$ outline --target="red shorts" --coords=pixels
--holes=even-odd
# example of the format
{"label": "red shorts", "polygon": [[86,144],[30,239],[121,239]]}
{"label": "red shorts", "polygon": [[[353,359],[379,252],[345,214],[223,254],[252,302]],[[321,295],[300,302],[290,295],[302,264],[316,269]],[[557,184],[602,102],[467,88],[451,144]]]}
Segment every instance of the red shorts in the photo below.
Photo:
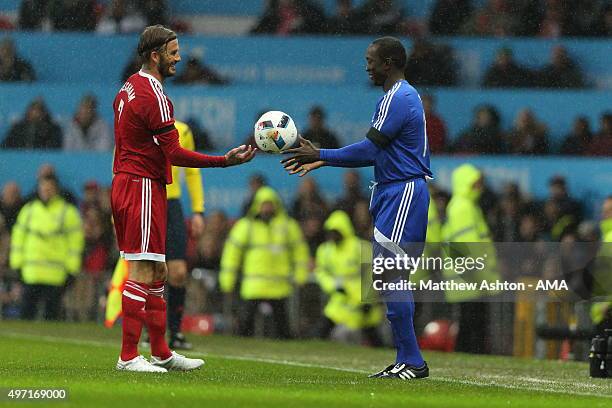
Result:
{"label": "red shorts", "polygon": [[165,262],[166,229],[167,225],[167,207],[166,186],[164,182],[125,173],[118,173],[113,177],[111,193],[111,204],[116,234],[121,256],[128,260],[148,260]]}

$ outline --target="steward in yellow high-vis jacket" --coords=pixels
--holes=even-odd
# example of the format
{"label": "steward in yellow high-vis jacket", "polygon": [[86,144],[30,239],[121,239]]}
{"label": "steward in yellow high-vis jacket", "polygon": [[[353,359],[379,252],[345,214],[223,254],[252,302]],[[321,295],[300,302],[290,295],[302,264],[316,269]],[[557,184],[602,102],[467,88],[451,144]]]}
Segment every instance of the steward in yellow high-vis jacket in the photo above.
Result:
{"label": "steward in yellow high-vis jacket", "polygon": [[260,303],[268,303],[272,308],[278,337],[291,338],[285,301],[292,293],[294,283],[302,284],[307,280],[308,249],[297,221],[287,215],[278,195],[272,188],[263,186],[257,190],[250,208],[246,216],[237,221],[231,230],[223,250],[219,280],[221,289],[225,294],[233,291],[237,280],[239,271],[243,270],[239,296],[245,301],[238,332],[244,336],[253,335],[255,314]]}
{"label": "steward in yellow high-vis jacket", "polygon": [[[490,231],[478,202],[484,185],[482,173],[471,164],[463,164],[454,170],[452,174],[452,196],[446,210],[446,222],[441,230],[445,244],[443,254],[457,260],[469,258],[476,259],[481,258],[485,268],[473,267],[470,271],[460,269],[454,264],[455,268],[445,268],[443,275],[445,280],[453,280],[460,283],[477,283],[479,289],[482,281],[495,282],[499,277],[495,247],[492,242]],[[457,340],[456,351],[484,353],[487,342],[488,304],[477,300],[482,296],[493,295],[498,291],[466,290],[449,290],[445,292],[447,301],[460,303],[460,326]]]}
{"label": "steward in yellow high-vis jacket", "polygon": [[383,312],[379,304],[362,303],[362,263],[366,262],[367,267],[371,261],[371,244],[357,237],[350,219],[346,212],[337,210],[330,215],[324,224],[324,228],[326,235],[326,241],[319,246],[316,253],[316,265],[315,274],[321,289],[330,297],[323,311],[324,317],[319,328],[318,336],[322,338],[328,338],[335,325],[343,325],[353,330],[361,330],[364,338],[370,346],[382,346],[382,341],[377,331],[377,327],[382,321]]}
{"label": "steward in yellow high-vis jacket", "polygon": [[21,209],[12,231],[10,257],[10,267],[20,271],[24,286],[21,315],[22,319],[32,319],[36,317],[39,302],[44,302],[44,318],[48,320],[58,320],[65,284],[73,281],[75,276],[80,272],[84,242],[81,218],[78,209],[63,198],[59,193],[59,185],[54,175],[40,177],[37,188],[38,196]]}

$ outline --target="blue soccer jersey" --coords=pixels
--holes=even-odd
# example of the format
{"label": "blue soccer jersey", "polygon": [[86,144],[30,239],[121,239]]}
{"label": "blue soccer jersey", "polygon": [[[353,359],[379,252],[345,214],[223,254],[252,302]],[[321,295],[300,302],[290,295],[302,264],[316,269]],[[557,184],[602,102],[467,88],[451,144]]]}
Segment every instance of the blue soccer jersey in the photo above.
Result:
{"label": "blue soccer jersey", "polygon": [[378,101],[376,110],[372,119],[372,127],[368,133],[367,137],[382,149],[376,156],[375,165],[375,182],[384,183],[406,180],[418,177],[433,176],[430,167],[430,158],[425,125],[425,116],[419,93],[405,80],[400,80]]}

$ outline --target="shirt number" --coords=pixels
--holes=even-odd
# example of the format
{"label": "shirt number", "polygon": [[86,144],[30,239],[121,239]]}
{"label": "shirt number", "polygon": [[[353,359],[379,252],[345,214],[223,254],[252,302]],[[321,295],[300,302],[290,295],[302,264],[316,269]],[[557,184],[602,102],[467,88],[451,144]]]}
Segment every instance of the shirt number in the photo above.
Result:
{"label": "shirt number", "polygon": [[125,100],[121,99],[119,104],[118,107],[118,121],[120,120],[124,105],[124,101]]}

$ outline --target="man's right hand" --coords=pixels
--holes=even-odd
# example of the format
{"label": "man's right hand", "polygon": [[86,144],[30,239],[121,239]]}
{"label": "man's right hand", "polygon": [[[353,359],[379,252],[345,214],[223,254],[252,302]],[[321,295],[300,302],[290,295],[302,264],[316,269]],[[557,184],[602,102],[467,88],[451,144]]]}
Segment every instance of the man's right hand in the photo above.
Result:
{"label": "man's right hand", "polygon": [[242,145],[231,150],[225,154],[226,164],[227,167],[241,164],[245,163],[249,161],[254,157],[257,150],[250,145],[247,147],[246,145]]}

